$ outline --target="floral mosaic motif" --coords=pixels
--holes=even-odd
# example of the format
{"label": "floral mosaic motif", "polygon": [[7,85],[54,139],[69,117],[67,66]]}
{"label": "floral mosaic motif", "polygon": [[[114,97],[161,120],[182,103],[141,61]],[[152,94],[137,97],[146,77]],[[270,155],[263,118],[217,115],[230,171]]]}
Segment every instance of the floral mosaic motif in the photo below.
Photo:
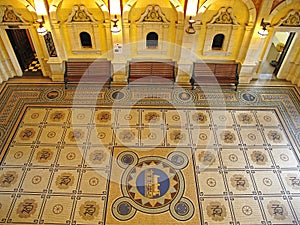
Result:
{"label": "floral mosaic motif", "polygon": [[207,120],[207,115],[201,112],[197,113],[196,113],[192,115],[193,122],[194,121],[202,124],[205,123]]}
{"label": "floral mosaic motif", "polygon": [[77,115],[77,119],[80,120],[84,120],[86,116],[85,115],[84,113],[80,113]]}
{"label": "floral mosaic motif", "polygon": [[253,211],[251,207],[247,205],[246,205],[242,207],[242,211],[244,215],[248,216],[252,215]]}
{"label": "floral mosaic motif", "polygon": [[289,161],[289,156],[283,153],[281,155],[280,153],[280,158],[281,160],[286,162]]}
{"label": "floral mosaic motif", "polygon": [[56,186],[60,189],[67,189],[73,185],[75,180],[74,176],[70,173],[66,172],[61,173],[57,178],[56,181]]}
{"label": "floral mosaic motif", "polygon": [[99,179],[97,177],[93,177],[89,179],[89,185],[92,186],[97,186],[99,183]]}
{"label": "floral mosaic motif", "polygon": [[267,158],[266,154],[260,151],[253,151],[251,154],[251,160],[257,164],[260,165],[264,165],[268,162],[268,158]]}
{"label": "floral mosaic motif", "polygon": [[266,177],[264,178],[263,179],[263,184],[266,186],[272,186],[273,183],[271,179]]}
{"label": "floral mosaic motif", "polygon": [[203,152],[199,153],[198,158],[199,162],[200,162],[205,165],[211,165],[216,161],[216,157],[214,153],[210,151],[201,151]]}
{"label": "floral mosaic motif", "polygon": [[23,157],[24,153],[21,151],[17,151],[14,155],[15,160],[16,159],[19,159]]}
{"label": "floral mosaic motif", "polygon": [[239,191],[244,191],[248,189],[249,188],[249,184],[247,178],[240,174],[235,174],[231,177],[230,182],[231,180],[231,185]]}
{"label": "floral mosaic motif", "polygon": [[287,218],[288,217],[288,213],[285,206],[279,201],[275,200],[271,201],[270,201],[267,206],[269,214],[275,219],[278,220],[283,220]]}
{"label": "floral mosaic motif", "polygon": [[99,132],[97,136],[99,139],[104,139],[106,137],[106,133],[102,132]]}
{"label": "floral mosaic motif", "polygon": [[199,134],[199,139],[203,141],[207,140],[208,136],[206,135],[208,134],[202,133]]}
{"label": "floral mosaic motif", "polygon": [[212,220],[217,221],[223,221],[226,217],[227,215],[226,208],[221,202],[217,201],[213,201],[209,203],[206,208],[207,214]]}
{"label": "floral mosaic motif", "polygon": [[84,131],[80,129],[74,129],[74,131],[70,131],[68,134],[68,139],[72,142],[74,142],[82,140],[84,137]]}
{"label": "floral mosaic motif", "polygon": [[272,120],[273,119],[269,116],[266,115],[262,118],[267,122],[271,122]]}
{"label": "floral mosaic motif", "polygon": [[288,174],[290,175],[286,176],[286,178],[285,178],[287,182],[293,189],[300,190],[300,178],[298,174]]}
{"label": "floral mosaic motif", "polygon": [[175,130],[171,132],[170,135],[170,139],[175,142],[178,142],[186,140],[186,134],[184,133],[180,130]]}
{"label": "floral mosaic motif", "polygon": [[180,116],[178,115],[173,115],[172,118],[172,120],[176,121],[180,121]]}
{"label": "floral mosaic motif", "polygon": [[150,140],[154,140],[157,139],[157,135],[155,133],[151,132],[152,133],[149,133],[148,137]]}
{"label": "floral mosaic motif", "polygon": [[219,120],[223,122],[227,120],[227,117],[223,115],[221,115],[217,118],[219,118]]}
{"label": "floral mosaic motif", "polygon": [[96,150],[92,152],[89,156],[89,160],[94,164],[101,164],[105,161],[107,157],[107,153],[103,150]]}
{"label": "floral mosaic motif", "polygon": [[33,177],[31,181],[33,185],[34,184],[38,184],[42,181],[42,177],[39,175],[37,175]]}
{"label": "floral mosaic motif", "polygon": [[86,201],[80,206],[79,211],[79,215],[85,220],[92,220],[96,218],[98,216],[100,209],[99,205],[94,201]]}
{"label": "floral mosaic motif", "polygon": [[64,120],[66,116],[66,114],[62,111],[54,111],[54,112],[50,114],[50,121],[55,122],[60,122]]}
{"label": "floral mosaic motif", "polygon": [[269,139],[276,143],[281,143],[283,138],[282,139],[282,135],[277,131],[272,130],[268,132],[267,135]]}
{"label": "floral mosaic motif", "polygon": [[18,178],[18,176],[16,172],[14,171],[8,171],[6,172],[0,176],[0,187],[6,187],[4,188],[10,187],[16,183]]}
{"label": "floral mosaic motif", "polygon": [[222,131],[220,135],[221,139],[222,140],[226,143],[228,144],[230,143],[234,143],[236,141],[236,137],[234,133],[230,131]]}
{"label": "floral mosaic motif", "polygon": [[228,157],[231,162],[237,162],[238,160],[238,156],[235,154],[230,154]]}
{"label": "floral mosaic motif", "polygon": [[62,213],[63,211],[63,206],[61,204],[57,204],[53,206],[52,211],[54,214],[58,214],[57,215]]}
{"label": "floral mosaic motif", "polygon": [[52,131],[50,131],[49,133],[48,131],[47,137],[50,138],[54,138],[56,136],[56,132]]}
{"label": "floral mosaic motif", "polygon": [[36,155],[36,160],[40,163],[44,163],[49,161],[53,158],[54,154],[54,152],[50,149],[42,149],[38,151]]}
{"label": "floral mosaic motif", "polygon": [[124,130],[119,133],[119,137],[122,142],[129,142],[133,141],[135,137],[135,133],[130,130]]}
{"label": "floral mosaic motif", "polygon": [[124,114],[124,119],[129,121],[130,120],[134,119],[132,118],[134,117],[130,114],[126,114],[125,116]]}
{"label": "floral mosaic motif", "polygon": [[97,116],[97,121],[99,121],[101,123],[106,123],[110,121],[111,121],[111,113],[107,111],[104,111],[100,112]]}
{"label": "floral mosaic motif", "polygon": [[150,112],[146,114],[145,117],[145,121],[147,121],[149,123],[155,123],[159,121],[160,119],[160,115],[158,113],[154,112]]}
{"label": "floral mosaic motif", "polygon": [[38,205],[36,201],[33,199],[25,199],[24,201],[19,204],[17,209],[17,213],[20,218],[28,218],[32,216],[36,211]]}
{"label": "floral mosaic motif", "polygon": [[242,123],[247,124],[251,124],[253,122],[253,118],[252,118],[251,114],[246,113],[242,113],[238,115],[238,120]]}
{"label": "floral mosaic motif", "polygon": [[70,152],[66,155],[66,159],[69,160],[74,160],[76,158],[76,154],[74,152]]}
{"label": "floral mosaic motif", "polygon": [[37,119],[39,117],[39,113],[34,113],[31,115],[31,119]]}
{"label": "floral mosaic motif", "polygon": [[250,134],[247,134],[247,136],[251,141],[255,141],[256,139],[256,135],[252,133],[248,133]]}
{"label": "floral mosaic motif", "polygon": [[32,128],[27,128],[23,130],[22,130],[19,135],[20,139],[26,141],[24,140],[29,140],[33,138],[35,134],[35,130]]}
{"label": "floral mosaic motif", "polygon": [[213,178],[208,178],[206,182],[209,187],[215,187],[217,183],[215,179]]}

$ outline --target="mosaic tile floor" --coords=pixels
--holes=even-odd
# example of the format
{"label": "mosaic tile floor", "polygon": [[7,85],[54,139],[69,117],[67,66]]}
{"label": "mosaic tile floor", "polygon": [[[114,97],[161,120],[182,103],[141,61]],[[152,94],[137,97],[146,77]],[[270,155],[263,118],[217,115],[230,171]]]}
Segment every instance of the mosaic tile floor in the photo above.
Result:
{"label": "mosaic tile floor", "polygon": [[6,85],[1,92],[0,136],[2,148],[0,170],[0,223],[17,224],[104,224],[108,225],[125,224],[191,224],[300,224],[300,214],[299,111],[299,93],[295,87],[258,89],[244,88],[235,93],[231,90],[218,91],[177,89],[173,90],[133,89],[132,90],[116,88],[98,90],[90,87],[75,87],[64,90],[63,85],[28,85]]}

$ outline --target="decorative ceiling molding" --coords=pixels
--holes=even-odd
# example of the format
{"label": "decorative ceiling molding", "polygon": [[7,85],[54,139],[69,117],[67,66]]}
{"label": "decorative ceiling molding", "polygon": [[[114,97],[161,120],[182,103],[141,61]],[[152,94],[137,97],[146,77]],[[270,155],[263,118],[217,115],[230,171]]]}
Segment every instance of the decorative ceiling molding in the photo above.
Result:
{"label": "decorative ceiling molding", "polygon": [[300,26],[300,11],[291,10],[286,17],[282,18],[279,23],[278,25],[283,26]]}
{"label": "decorative ceiling molding", "polygon": [[219,10],[218,14],[215,15],[209,23],[210,24],[230,24],[239,25],[239,24],[236,19],[236,18],[233,14],[233,9],[230,7],[227,8],[223,7]]}
{"label": "decorative ceiling molding", "polygon": [[96,21],[92,15],[92,14],[89,13],[86,7],[87,6],[81,5],[74,5],[72,11],[72,12],[69,16],[67,22],[96,22]]}
{"label": "decorative ceiling molding", "polygon": [[27,22],[22,19],[21,15],[17,14],[15,10],[12,5],[8,5],[6,6],[2,6],[0,9],[0,17],[2,21],[0,22],[9,23],[22,23]]}
{"label": "decorative ceiling molding", "polygon": [[142,14],[139,20],[137,20],[137,23],[144,22],[158,22],[169,23],[169,22],[166,18],[164,14],[162,13],[161,8],[157,5],[148,5],[146,8],[145,12]]}

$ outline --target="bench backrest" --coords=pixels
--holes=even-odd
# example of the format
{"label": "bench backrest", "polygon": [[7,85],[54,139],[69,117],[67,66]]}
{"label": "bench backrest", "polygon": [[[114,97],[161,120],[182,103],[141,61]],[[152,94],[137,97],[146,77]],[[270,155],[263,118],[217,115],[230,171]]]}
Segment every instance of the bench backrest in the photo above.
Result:
{"label": "bench backrest", "polygon": [[128,75],[129,80],[132,79],[145,77],[150,76],[156,76],[174,80],[175,63],[173,62],[130,62],[129,65],[129,77]]}
{"label": "bench backrest", "polygon": [[84,62],[66,62],[65,75],[66,76],[103,76],[110,77],[111,75],[111,70],[112,64],[111,66],[111,61],[107,60],[108,61],[104,61]]}

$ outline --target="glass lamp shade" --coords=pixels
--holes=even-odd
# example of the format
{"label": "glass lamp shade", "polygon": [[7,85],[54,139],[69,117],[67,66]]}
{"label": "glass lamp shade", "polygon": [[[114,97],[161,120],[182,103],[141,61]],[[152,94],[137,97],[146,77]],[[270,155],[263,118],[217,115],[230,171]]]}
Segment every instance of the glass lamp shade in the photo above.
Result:
{"label": "glass lamp shade", "polygon": [[122,30],[116,25],[113,25],[112,29],[111,27],[111,32],[114,33],[118,33]]}
{"label": "glass lamp shade", "polygon": [[38,34],[42,36],[46,35],[48,31],[47,30],[44,26],[41,26],[37,28],[37,30]]}
{"label": "glass lamp shade", "polygon": [[262,29],[258,31],[258,35],[262,38],[266,38],[268,35],[268,30],[264,28],[262,28]]}

